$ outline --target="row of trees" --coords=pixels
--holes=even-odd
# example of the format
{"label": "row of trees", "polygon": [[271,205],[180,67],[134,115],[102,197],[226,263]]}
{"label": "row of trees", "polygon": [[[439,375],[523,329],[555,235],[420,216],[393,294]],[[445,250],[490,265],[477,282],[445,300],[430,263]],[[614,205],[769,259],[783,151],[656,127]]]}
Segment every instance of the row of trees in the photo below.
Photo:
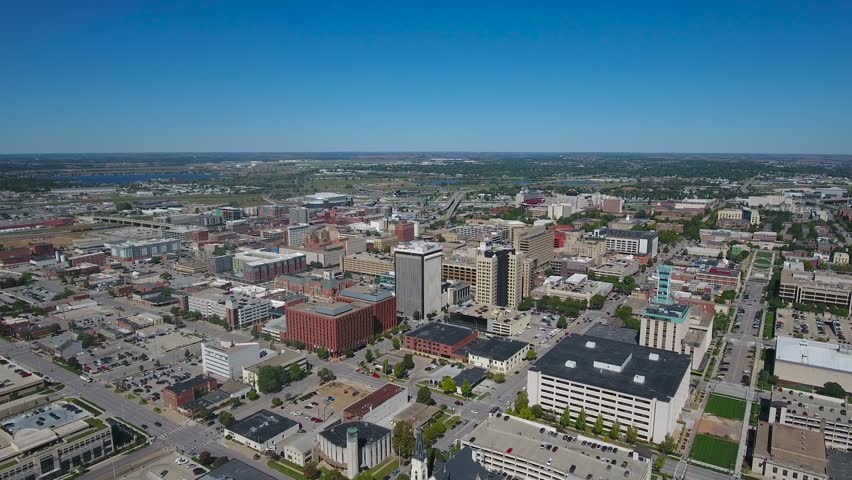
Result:
{"label": "row of trees", "polygon": [[296,363],[292,363],[289,367],[267,366],[261,366],[257,372],[257,387],[260,392],[266,394],[280,391],[284,386],[288,385],[292,382],[300,380],[308,374]]}

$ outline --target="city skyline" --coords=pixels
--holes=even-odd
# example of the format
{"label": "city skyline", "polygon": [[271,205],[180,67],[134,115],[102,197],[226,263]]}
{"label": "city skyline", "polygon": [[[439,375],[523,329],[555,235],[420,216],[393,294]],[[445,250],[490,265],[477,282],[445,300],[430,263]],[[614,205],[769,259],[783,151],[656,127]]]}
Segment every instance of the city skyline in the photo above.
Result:
{"label": "city skyline", "polygon": [[852,35],[846,26],[852,7],[841,2],[815,5],[714,3],[712,9],[702,5],[609,5],[543,4],[532,10],[517,4],[380,5],[367,8],[352,4],[325,6],[278,3],[236,8],[230,5],[159,2],[108,4],[92,3],[80,9],[49,3],[8,6],[0,25],[0,49],[9,73],[0,80],[0,153],[199,152],[665,152],[842,154],[852,152],[849,85],[852,81],[852,64],[847,51]]}

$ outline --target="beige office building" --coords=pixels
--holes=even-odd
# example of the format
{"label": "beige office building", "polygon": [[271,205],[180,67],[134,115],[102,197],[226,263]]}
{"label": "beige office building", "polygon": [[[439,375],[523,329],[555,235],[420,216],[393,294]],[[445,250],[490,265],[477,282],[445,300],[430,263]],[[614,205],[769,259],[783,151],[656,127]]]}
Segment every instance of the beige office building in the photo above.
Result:
{"label": "beige office building", "polygon": [[476,264],[476,286],[475,299],[477,303],[496,305],[504,307],[516,308],[522,299],[523,285],[523,254],[516,254],[514,250],[495,246],[483,241],[477,251]]}
{"label": "beige office building", "polygon": [[522,253],[535,262],[536,268],[549,265],[554,256],[554,234],[552,230],[548,230],[542,226],[529,228],[525,230],[518,229],[513,231],[512,237],[514,250],[519,253]]}
{"label": "beige office building", "polygon": [[795,303],[820,303],[841,306],[848,309],[852,307],[852,276],[820,271],[806,271],[802,262],[785,262],[780,281],[779,296],[784,300]]}
{"label": "beige office building", "polygon": [[376,255],[365,253],[359,253],[348,255],[343,258],[343,271],[357,274],[368,275],[382,275],[394,270],[393,258],[385,255]]}

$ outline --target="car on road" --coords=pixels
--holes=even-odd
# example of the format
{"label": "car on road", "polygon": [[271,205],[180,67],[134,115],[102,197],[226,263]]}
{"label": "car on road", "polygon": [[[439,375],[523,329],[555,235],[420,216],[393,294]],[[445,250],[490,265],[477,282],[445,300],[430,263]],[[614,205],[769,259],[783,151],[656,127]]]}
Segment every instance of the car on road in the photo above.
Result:
{"label": "car on road", "polygon": [[156,427],[162,427],[163,425],[158,421],[154,422],[154,424]]}
{"label": "car on road", "polygon": [[463,401],[457,400],[453,403],[458,406],[462,406],[465,404],[462,402]]}
{"label": "car on road", "polygon": [[147,430],[148,428],[149,427],[145,424],[141,424],[140,427]]}

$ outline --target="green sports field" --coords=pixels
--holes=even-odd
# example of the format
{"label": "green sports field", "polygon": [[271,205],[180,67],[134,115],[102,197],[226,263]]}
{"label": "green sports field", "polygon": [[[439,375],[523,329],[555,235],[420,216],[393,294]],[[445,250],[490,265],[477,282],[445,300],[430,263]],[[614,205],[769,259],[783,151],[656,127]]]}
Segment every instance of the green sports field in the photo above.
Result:
{"label": "green sports field", "polygon": [[733,470],[735,465],[738,451],[738,444],[732,441],[704,434],[698,434],[695,438],[690,457],[694,460],[719,467],[728,470]]}
{"label": "green sports field", "polygon": [[746,404],[744,400],[738,399],[731,397],[714,394],[709,397],[707,405],[705,409],[705,413],[711,414],[721,418],[736,420],[743,420],[745,412]]}

